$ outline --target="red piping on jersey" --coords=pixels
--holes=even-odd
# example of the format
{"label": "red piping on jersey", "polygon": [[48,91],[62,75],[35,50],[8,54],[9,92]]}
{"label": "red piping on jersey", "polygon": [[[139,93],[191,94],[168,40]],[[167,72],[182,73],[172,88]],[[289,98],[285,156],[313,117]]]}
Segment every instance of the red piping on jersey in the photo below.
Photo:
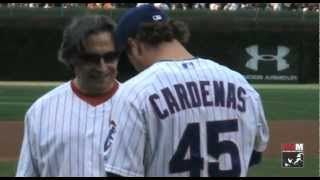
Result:
{"label": "red piping on jersey", "polygon": [[74,93],[81,99],[93,106],[96,106],[105,102],[113,96],[117,90],[119,86],[118,82],[115,82],[112,88],[107,92],[100,96],[89,96],[84,94],[77,85],[74,81],[73,79],[71,82],[71,87]]}

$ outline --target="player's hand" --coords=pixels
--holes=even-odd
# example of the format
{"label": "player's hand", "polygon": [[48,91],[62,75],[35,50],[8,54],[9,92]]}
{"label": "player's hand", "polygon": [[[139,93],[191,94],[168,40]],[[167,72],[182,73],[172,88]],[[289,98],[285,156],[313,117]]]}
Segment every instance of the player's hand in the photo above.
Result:
{"label": "player's hand", "polygon": [[254,150],[252,153],[249,165],[250,168],[252,166],[260,163],[262,159],[262,152],[259,152]]}

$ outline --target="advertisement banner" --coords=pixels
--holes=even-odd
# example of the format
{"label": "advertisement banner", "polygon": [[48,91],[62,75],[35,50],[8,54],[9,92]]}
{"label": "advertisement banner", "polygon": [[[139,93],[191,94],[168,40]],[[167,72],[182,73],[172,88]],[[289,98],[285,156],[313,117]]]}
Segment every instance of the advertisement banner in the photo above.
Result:
{"label": "advertisement banner", "polygon": [[298,54],[295,47],[291,45],[277,44],[276,43],[273,45],[265,45],[253,44],[248,46],[244,48],[244,54],[240,60],[242,61],[239,68],[240,71],[245,77],[248,81],[258,83],[262,82],[269,83],[297,83],[299,80],[298,74],[299,72],[298,65],[299,59]]}

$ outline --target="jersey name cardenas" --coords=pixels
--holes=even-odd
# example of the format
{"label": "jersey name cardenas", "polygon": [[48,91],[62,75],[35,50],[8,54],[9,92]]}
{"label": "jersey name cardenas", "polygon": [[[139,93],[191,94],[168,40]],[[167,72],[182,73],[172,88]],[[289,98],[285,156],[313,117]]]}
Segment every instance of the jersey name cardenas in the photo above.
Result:
{"label": "jersey name cardenas", "polygon": [[[164,61],[156,63],[136,77],[126,83],[119,96],[124,96],[131,105],[131,109],[125,109],[121,102],[115,104],[114,120],[124,127],[124,131],[119,130],[113,141],[112,150],[106,153],[111,160],[107,160],[107,169],[121,169],[124,175],[171,176],[218,176],[225,175],[242,176],[246,175],[252,151],[254,147],[257,125],[265,123],[259,95],[247,82],[241,75],[227,68],[209,60],[198,59],[183,61]],[[139,155],[140,145],[145,143],[144,157],[143,161],[145,169],[141,169],[135,162],[130,163],[131,158],[116,151],[126,143],[131,144],[135,145],[132,153]],[[146,132],[140,130],[141,125],[145,127]],[[136,116],[132,115],[135,111],[140,113]],[[266,146],[264,142],[257,146]],[[255,147],[262,150],[266,147]]]}

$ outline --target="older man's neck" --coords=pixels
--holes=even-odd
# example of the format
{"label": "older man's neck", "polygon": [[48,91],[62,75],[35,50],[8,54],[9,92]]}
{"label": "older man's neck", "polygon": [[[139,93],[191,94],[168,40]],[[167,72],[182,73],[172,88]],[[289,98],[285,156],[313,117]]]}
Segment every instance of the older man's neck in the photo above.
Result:
{"label": "older man's neck", "polygon": [[109,92],[112,88],[116,82],[116,80],[111,83],[105,84],[107,83],[100,83],[92,84],[86,83],[77,78],[75,78],[74,81],[75,84],[82,94],[89,96],[101,96]]}

